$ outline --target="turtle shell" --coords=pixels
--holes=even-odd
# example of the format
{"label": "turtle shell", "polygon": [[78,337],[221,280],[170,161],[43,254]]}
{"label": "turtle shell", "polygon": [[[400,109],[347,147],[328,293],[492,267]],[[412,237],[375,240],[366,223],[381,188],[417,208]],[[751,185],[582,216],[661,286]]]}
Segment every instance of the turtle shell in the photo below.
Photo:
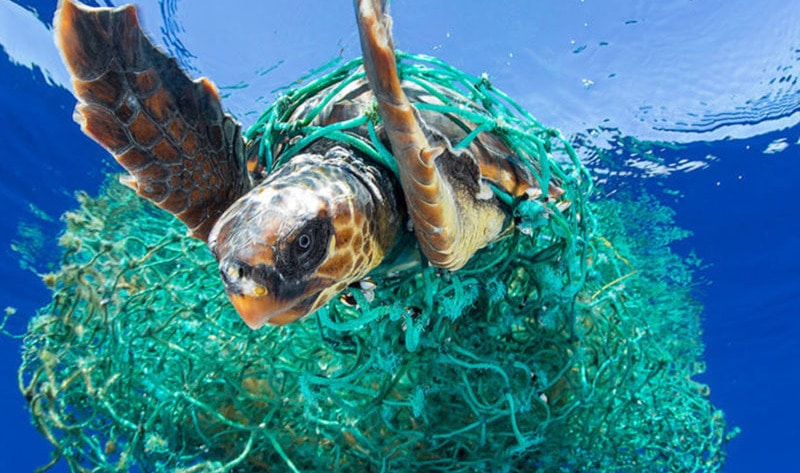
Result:
{"label": "turtle shell", "polygon": [[[466,184],[475,193],[486,192],[485,183],[512,197],[540,195],[542,172],[539,159],[526,159],[508,145],[493,114],[477,101],[486,93],[478,88],[482,85],[491,87],[486,78],[474,78],[467,91],[431,81],[428,75],[437,69],[408,69],[418,74],[414,79],[401,81],[404,92],[414,106],[426,132],[442,142],[451,150],[443,164],[453,178]],[[390,154],[391,146],[375,107],[377,102],[358,61],[353,61],[329,75],[340,79],[308,96],[306,88],[292,91],[268,109],[248,131],[247,156],[253,170],[258,160],[260,176],[270,172],[304,150],[318,137],[337,137],[346,144],[358,143],[361,150],[397,174],[397,166]],[[557,202],[563,193],[556,178],[546,183],[549,197]],[[413,65],[416,60],[426,61],[424,57],[405,55],[404,59]]]}

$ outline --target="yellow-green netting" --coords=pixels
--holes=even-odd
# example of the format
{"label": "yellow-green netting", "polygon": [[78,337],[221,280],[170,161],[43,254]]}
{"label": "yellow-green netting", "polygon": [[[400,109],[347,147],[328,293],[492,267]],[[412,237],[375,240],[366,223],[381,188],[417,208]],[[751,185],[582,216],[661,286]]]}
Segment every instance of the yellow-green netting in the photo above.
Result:
{"label": "yellow-green netting", "polygon": [[[590,179],[567,141],[557,131],[544,127],[483,78],[470,77],[429,57],[400,55],[400,75],[425,87],[444,86],[465,100],[445,97],[438,111],[460,117],[500,136],[518,156],[530,164],[544,190],[555,179],[572,205],[562,212],[548,201],[518,201],[497,191],[517,220],[518,231],[479,253],[464,269],[452,274],[422,267],[375,277],[375,289],[353,288],[311,317],[285,327],[250,331],[239,319],[225,297],[214,260],[201,242],[185,237],[183,225],[110,180],[98,197],[80,196],[81,207],[66,215],[61,269],[44,277],[54,298],[31,322],[25,341],[20,383],[35,423],[74,471],[474,472],[587,471],[720,471],[729,434],[722,413],[710,404],[707,387],[691,379],[701,371],[700,306],[691,296],[693,263],[670,252],[669,243],[686,235],[674,227],[670,211],[646,195],[590,202]],[[391,167],[391,157],[374,138],[371,145],[351,138],[346,129],[377,121],[374,113],[322,129],[309,124],[284,121],[299,104],[326,89],[331,94],[360,74],[356,60],[285,94],[246,135],[260,141],[260,160],[269,171],[316,138],[341,140]],[[278,144],[296,144],[280,156],[272,155]]]}

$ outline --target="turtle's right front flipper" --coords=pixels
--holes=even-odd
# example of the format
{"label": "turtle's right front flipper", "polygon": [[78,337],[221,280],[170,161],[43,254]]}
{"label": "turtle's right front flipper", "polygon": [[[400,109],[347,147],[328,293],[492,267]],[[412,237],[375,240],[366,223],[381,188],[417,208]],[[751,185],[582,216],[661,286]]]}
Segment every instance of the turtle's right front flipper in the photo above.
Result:
{"label": "turtle's right front flipper", "polygon": [[223,211],[251,187],[243,155],[243,143],[239,125],[222,110],[218,93],[212,83],[205,79],[193,81],[180,69],[176,62],[154,47],[141,30],[135,8],[129,5],[121,8],[90,8],[69,0],[63,0],[56,14],[55,25],[57,42],[73,78],[74,89],[80,101],[75,114],[84,132],[103,145],[133,177],[125,181],[142,196],[175,215],[186,224],[193,236],[204,240]]}

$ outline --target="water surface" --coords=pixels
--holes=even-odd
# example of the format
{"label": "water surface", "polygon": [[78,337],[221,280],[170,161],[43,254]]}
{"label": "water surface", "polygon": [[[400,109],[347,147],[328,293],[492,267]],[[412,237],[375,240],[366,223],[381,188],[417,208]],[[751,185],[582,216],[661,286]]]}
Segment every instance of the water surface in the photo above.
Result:
{"label": "water surface", "polygon": [[[789,1],[642,1],[625,0],[509,1],[489,11],[482,2],[394,1],[395,35],[400,49],[435,55],[472,74],[485,73],[540,120],[578,142],[582,159],[593,169],[599,185],[598,197],[644,187],[675,210],[677,223],[694,234],[675,246],[682,254],[696,253],[703,262],[695,290],[704,307],[704,337],[708,370],[701,379],[711,386],[711,399],[742,432],[730,445],[726,472],[789,471],[800,420],[793,394],[800,386],[797,369],[800,302],[800,226],[792,182],[800,169],[800,93],[797,82],[800,48],[800,17]],[[0,306],[17,309],[6,330],[21,334],[32,314],[50,298],[35,272],[46,272],[59,253],[54,243],[62,227],[58,216],[76,206],[75,190],[96,191],[105,173],[117,171],[116,164],[72,123],[73,99],[51,35],[54,2],[0,2],[0,134],[0,185],[6,208],[2,225]],[[297,9],[278,2],[165,1],[141,1],[141,17],[147,31],[192,74],[210,76],[223,91],[226,106],[247,126],[291,81],[335,57],[351,58],[359,54],[350,3],[312,1]],[[7,337],[0,341],[4,363],[0,375],[6,425],[0,429],[0,463],[11,471],[30,471],[46,462],[50,446],[32,429],[16,384],[20,345]],[[23,241],[40,249],[36,263],[22,259],[11,247]]]}

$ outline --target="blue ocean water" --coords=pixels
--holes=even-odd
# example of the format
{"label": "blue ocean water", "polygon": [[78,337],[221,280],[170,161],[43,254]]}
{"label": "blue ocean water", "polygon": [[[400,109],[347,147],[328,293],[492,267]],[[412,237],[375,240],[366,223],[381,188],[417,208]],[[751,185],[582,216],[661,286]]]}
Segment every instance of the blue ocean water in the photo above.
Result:
{"label": "blue ocean water", "polygon": [[[800,51],[800,15],[786,1],[692,1],[640,2],[628,0],[505,2],[488,16],[483,2],[447,2],[395,1],[393,6],[399,48],[435,55],[473,74],[485,73],[543,122],[586,144],[578,151],[596,174],[600,195],[644,187],[676,211],[676,222],[694,235],[674,245],[677,252],[697,254],[705,264],[697,276],[697,296],[705,306],[703,325],[707,370],[700,379],[711,386],[711,399],[742,432],[730,444],[726,472],[794,471],[793,453],[800,434],[800,411],[793,395],[800,387],[800,348],[795,341],[800,333],[800,226],[793,183],[800,170],[800,91],[797,80]],[[48,271],[45,261],[58,261],[55,243],[62,226],[58,216],[77,205],[75,190],[95,191],[105,173],[118,170],[108,156],[81,133],[72,120],[73,101],[49,31],[56,2],[0,2],[0,184],[5,204],[0,251],[0,307],[16,310],[5,330],[22,334],[31,315],[49,301],[49,294],[35,273]],[[193,74],[211,76],[223,91],[226,105],[247,125],[279,93],[277,89],[337,55],[349,58],[359,54],[350,5],[317,0],[301,11],[279,2],[186,1],[141,1],[141,16],[147,30]],[[4,402],[4,424],[0,429],[0,467],[5,471],[30,471],[48,461],[50,446],[32,427],[16,382],[21,347],[16,339],[1,337],[0,395]],[[39,249],[34,267],[11,248],[22,243]]]}

